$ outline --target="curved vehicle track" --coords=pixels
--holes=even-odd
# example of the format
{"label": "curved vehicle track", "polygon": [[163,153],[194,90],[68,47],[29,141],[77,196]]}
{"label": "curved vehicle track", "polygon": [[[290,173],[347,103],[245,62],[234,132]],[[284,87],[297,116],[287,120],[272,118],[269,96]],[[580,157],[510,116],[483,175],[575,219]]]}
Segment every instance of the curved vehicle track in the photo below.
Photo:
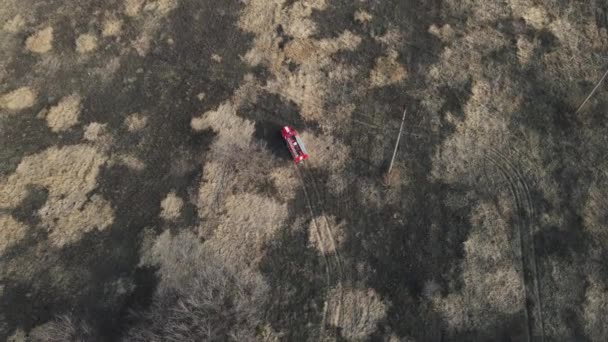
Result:
{"label": "curved vehicle track", "polygon": [[484,158],[497,168],[499,172],[506,182],[510,193],[514,201],[517,218],[517,225],[519,233],[523,278],[526,296],[526,315],[528,340],[537,340],[544,341],[544,325],[542,311],[542,305],[537,263],[534,243],[533,230],[536,220],[536,210],[534,206],[529,185],[526,177],[518,166],[505,154],[493,148],[487,148],[484,152]]}

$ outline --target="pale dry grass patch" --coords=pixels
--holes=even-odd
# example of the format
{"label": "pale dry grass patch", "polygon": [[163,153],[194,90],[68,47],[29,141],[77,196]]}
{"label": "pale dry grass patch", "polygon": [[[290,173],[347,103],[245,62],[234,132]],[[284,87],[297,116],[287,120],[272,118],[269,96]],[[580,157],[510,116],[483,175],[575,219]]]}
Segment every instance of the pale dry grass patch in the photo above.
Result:
{"label": "pale dry grass patch", "polygon": [[0,256],[9,248],[16,244],[24,238],[28,227],[24,224],[16,220],[12,216],[5,214],[0,214]]}
{"label": "pale dry grass patch", "polygon": [[146,127],[148,120],[147,116],[143,115],[139,113],[132,113],[125,118],[124,123],[125,127],[127,128],[129,132],[136,132],[141,130]]}
{"label": "pale dry grass patch", "polygon": [[3,30],[10,33],[17,33],[21,31],[25,26],[26,23],[23,17],[19,14],[18,14],[13,17],[13,18],[6,21],[3,26]]}
{"label": "pale dry grass patch", "polygon": [[8,109],[10,111],[17,111],[32,107],[35,104],[37,95],[33,89],[29,87],[21,87],[3,95],[0,98],[0,107],[4,109]]}
{"label": "pale dry grass patch", "polygon": [[231,100],[219,105],[216,110],[212,110],[205,113],[200,117],[191,119],[191,126],[194,130],[198,131],[206,129],[211,129],[217,133],[216,141],[213,145],[222,146],[227,146],[235,144],[243,148],[247,146],[251,143],[255,127],[253,122],[239,117],[235,114],[237,109]]}
{"label": "pale dry grass patch", "polygon": [[273,183],[277,189],[280,197],[285,201],[295,198],[296,190],[301,186],[301,182],[297,178],[293,165],[287,166],[281,166],[273,168],[269,176],[272,178]]}
{"label": "pale dry grass patch", "polygon": [[23,158],[15,172],[0,182],[0,192],[4,194],[0,200],[0,208],[15,208],[27,195],[29,185],[37,185],[45,187],[48,191],[48,198],[44,206],[37,212],[41,220],[41,224],[49,233],[49,238],[54,245],[61,246],[76,241],[85,233],[94,229],[102,230],[108,227],[113,221],[113,211],[109,202],[97,195],[88,198],[87,194],[96,187],[96,180],[100,167],[106,162],[107,157],[97,151],[94,147],[87,145],[73,145],[60,148],[52,147],[40,153]]}
{"label": "pale dry grass patch", "polygon": [[429,27],[429,28],[428,32],[439,38],[446,43],[448,43],[454,40],[455,38],[455,30],[448,24],[443,25],[442,27],[438,27],[437,25],[433,24]]}
{"label": "pale dry grass patch", "polygon": [[122,32],[123,25],[123,21],[114,17],[109,17],[104,20],[103,25],[102,32],[102,36],[106,38],[109,37],[119,37]]}
{"label": "pale dry grass patch", "polygon": [[347,313],[342,315],[336,325],[341,328],[343,336],[350,341],[363,341],[377,329],[377,323],[384,319],[388,310],[388,306],[373,289],[346,288],[342,291],[339,289],[333,289],[329,292],[328,303],[329,309],[341,306],[342,312]]}
{"label": "pale dry grass patch", "polygon": [[364,24],[370,22],[373,18],[373,17],[369,12],[360,9],[356,11],[354,15],[354,20],[359,23]]}
{"label": "pale dry grass patch", "polygon": [[145,162],[136,156],[129,154],[120,153],[118,154],[113,154],[111,158],[108,162],[108,165],[113,165],[117,164],[119,165],[123,165],[130,169],[134,171],[139,172],[143,171],[146,167]]}
{"label": "pale dry grass patch", "polygon": [[102,124],[97,122],[93,122],[85,127],[85,130],[83,135],[84,139],[93,142],[99,142],[103,140],[109,134],[107,130],[107,124]]}
{"label": "pale dry grass patch", "polygon": [[58,104],[50,108],[46,114],[46,119],[48,127],[54,132],[61,132],[69,129],[78,123],[79,118],[82,108],[82,97],[78,94],[72,94],[61,99]]}
{"label": "pale dry grass patch", "polygon": [[177,218],[181,215],[181,210],[183,206],[184,202],[181,198],[177,196],[175,192],[171,192],[160,202],[161,210],[160,216],[164,219],[169,220],[173,220]]}
{"label": "pale dry grass patch", "polygon": [[606,320],[608,313],[608,295],[607,284],[599,279],[595,276],[590,276],[588,280],[589,284],[585,293],[585,301],[583,305],[583,318],[585,331],[588,337],[593,341],[603,341],[608,334],[608,323]]}
{"label": "pale dry grass patch", "polygon": [[231,265],[244,265],[253,266],[257,265],[263,256],[264,247],[273,237],[287,216],[287,206],[268,197],[247,193],[227,196],[223,206],[224,213],[218,223],[217,227],[213,230],[211,238],[207,242],[208,248],[213,250]]}
{"label": "pale dry grass patch", "polygon": [[[354,51],[361,42],[361,38],[349,31],[344,31],[335,38],[327,39],[315,39],[311,38],[317,31],[314,21],[310,18],[314,10],[321,10],[327,7],[326,1],[310,1],[287,4],[282,0],[270,3],[262,0],[252,0],[247,3],[239,19],[239,27],[245,31],[255,34],[253,47],[245,54],[244,59],[251,66],[262,65],[267,66],[272,75],[264,89],[270,92],[279,95],[285,99],[296,103],[300,108],[302,117],[307,120],[319,121],[329,127],[334,127],[329,122],[335,123],[332,112],[325,109],[329,94],[332,89],[339,89],[342,84],[353,77],[355,73],[345,78],[332,78],[323,70],[335,70],[341,66],[332,59],[331,55],[342,50]],[[280,38],[276,33],[277,24],[281,26],[284,31],[294,39],[285,44],[284,49],[279,49]],[[291,60],[300,66],[295,72],[291,72],[287,66]]]}
{"label": "pale dry grass patch", "polygon": [[96,35],[89,33],[85,34],[81,34],[76,40],[76,51],[81,54],[86,54],[97,50],[98,40]]}
{"label": "pale dry grass patch", "polygon": [[405,79],[407,75],[406,69],[397,61],[398,53],[395,51],[389,51],[388,55],[377,58],[374,66],[370,73],[370,87],[381,87],[399,83]]}
{"label": "pale dry grass patch", "polygon": [[134,17],[138,15],[145,1],[146,0],[125,0],[124,5],[124,10],[126,15],[130,17]]}
{"label": "pale dry grass patch", "polygon": [[308,229],[309,235],[309,243],[321,253],[327,255],[335,253],[341,246],[345,238],[346,222],[342,221],[339,224],[334,216],[328,216],[324,214],[316,217],[310,222]]}
{"label": "pale dry grass patch", "polygon": [[515,239],[511,232],[511,228],[505,219],[501,216],[497,207],[490,203],[483,202],[475,207],[471,221],[473,226],[468,238],[464,243],[465,257],[461,267],[464,286],[460,292],[452,292],[445,297],[435,293],[433,300],[434,308],[443,314],[451,329],[458,331],[464,331],[474,329],[481,329],[498,317],[503,314],[513,314],[524,309],[525,291],[521,271],[517,268],[519,256],[512,244]]}
{"label": "pale dry grass patch", "polygon": [[26,49],[34,53],[43,54],[49,52],[53,47],[53,28],[49,26],[45,28],[38,31],[26,39],[25,44]]}

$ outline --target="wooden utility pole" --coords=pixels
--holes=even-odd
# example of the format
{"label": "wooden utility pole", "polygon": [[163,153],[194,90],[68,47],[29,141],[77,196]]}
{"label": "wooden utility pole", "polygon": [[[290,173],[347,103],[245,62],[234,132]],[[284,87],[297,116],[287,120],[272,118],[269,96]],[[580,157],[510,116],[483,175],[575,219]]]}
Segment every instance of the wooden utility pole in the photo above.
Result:
{"label": "wooden utility pole", "polygon": [[575,113],[578,114],[582,109],[585,105],[592,97],[598,89],[602,83],[606,78],[608,75],[608,71],[606,71],[606,72],[601,79],[600,79],[591,92],[585,99],[583,102],[576,111]]}
{"label": "wooden utility pole", "polygon": [[407,111],[407,109],[404,109],[403,115],[399,131],[395,145],[393,153],[389,167],[387,171],[386,176],[387,181],[388,181],[395,159],[403,129],[405,119]]}

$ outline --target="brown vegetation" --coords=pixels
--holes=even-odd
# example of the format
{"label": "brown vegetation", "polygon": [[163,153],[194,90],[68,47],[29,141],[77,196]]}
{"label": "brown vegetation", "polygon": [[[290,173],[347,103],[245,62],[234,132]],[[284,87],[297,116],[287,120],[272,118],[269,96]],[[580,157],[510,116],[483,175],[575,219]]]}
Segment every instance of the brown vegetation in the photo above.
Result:
{"label": "brown vegetation", "polygon": [[206,248],[206,243],[202,245],[192,233],[186,232],[173,236],[167,231],[156,240],[150,250],[143,251],[144,263],[158,265],[161,280],[149,310],[134,314],[138,321],[128,334],[126,340],[151,342],[172,340],[177,341],[254,341],[257,327],[262,321],[264,304],[267,296],[267,285],[259,275],[246,270],[239,270],[229,266],[218,256]]}

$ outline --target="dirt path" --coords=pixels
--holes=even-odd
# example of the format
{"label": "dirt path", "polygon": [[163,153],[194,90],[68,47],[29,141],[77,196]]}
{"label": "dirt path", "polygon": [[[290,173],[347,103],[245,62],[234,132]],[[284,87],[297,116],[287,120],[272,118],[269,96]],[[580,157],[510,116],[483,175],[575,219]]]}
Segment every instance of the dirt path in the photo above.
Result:
{"label": "dirt path", "polygon": [[520,242],[522,273],[526,297],[526,308],[525,313],[528,324],[527,328],[528,340],[537,340],[544,341],[544,325],[542,311],[541,291],[540,289],[535,247],[533,237],[533,233],[536,216],[536,210],[532,200],[530,188],[526,177],[518,166],[505,154],[495,149],[489,148],[484,153],[485,158],[498,169],[501,175],[507,183],[509,190],[514,202],[517,219],[517,224]]}

